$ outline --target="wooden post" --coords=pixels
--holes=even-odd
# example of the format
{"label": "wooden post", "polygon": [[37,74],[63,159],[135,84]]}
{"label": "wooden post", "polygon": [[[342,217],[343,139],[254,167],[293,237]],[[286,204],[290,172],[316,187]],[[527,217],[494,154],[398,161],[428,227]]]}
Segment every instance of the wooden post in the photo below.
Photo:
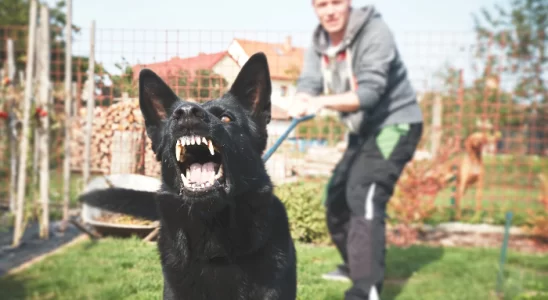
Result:
{"label": "wooden post", "polygon": [[49,11],[48,6],[42,5],[40,13],[40,30],[39,38],[40,46],[38,49],[37,58],[40,66],[39,81],[39,94],[37,100],[37,106],[48,114],[39,116],[38,134],[37,138],[38,142],[39,155],[39,181],[40,199],[42,214],[39,233],[41,238],[48,239],[49,237],[49,152],[49,115],[51,110],[50,103],[51,96],[50,69],[50,42]]}
{"label": "wooden post", "polygon": [[88,82],[89,86],[87,104],[87,117],[86,128],[84,153],[83,178],[83,187],[85,187],[89,181],[91,164],[91,147],[92,129],[94,106],[95,98],[94,100],[95,86],[94,76],[95,56],[94,54],[95,50],[95,20],[93,20],[91,24],[90,41],[90,48],[88,78]]}
{"label": "wooden post", "polygon": [[70,190],[70,181],[71,174],[70,169],[71,153],[70,149],[71,141],[72,111],[72,107],[73,103],[72,98],[73,93],[72,86],[72,0],[67,0],[66,3],[67,7],[65,33],[66,37],[65,58],[65,75],[64,90],[65,101],[64,105],[65,110],[64,135],[65,135],[64,142],[63,180],[63,218],[61,227],[61,231],[65,231],[67,227],[69,218]]}
{"label": "wooden post", "polygon": [[431,137],[431,153],[434,159],[436,157],[438,152],[442,134],[442,108],[443,110],[441,96],[439,95],[435,95],[433,104],[432,109],[432,114]]}
{"label": "wooden post", "polygon": [[[16,202],[17,168],[17,131],[16,133],[17,120],[13,111],[15,100],[10,98],[5,108],[10,116],[8,119],[8,132],[10,155],[10,174],[9,197],[9,202],[10,212],[15,213],[16,211]],[[16,68],[13,39],[7,39],[7,75],[10,80],[10,85],[9,89],[14,89],[14,83],[16,72]]]}
{"label": "wooden post", "polygon": [[139,152],[139,144],[138,142],[141,137],[141,132],[133,130],[121,131],[115,130],[111,139],[111,155],[110,174],[116,174],[135,173],[137,164],[136,160]]}
{"label": "wooden post", "polygon": [[7,68],[6,73],[7,71],[7,76],[10,80],[12,83],[15,78],[16,72],[15,56],[14,51],[14,44],[12,39],[8,39],[7,42]]}
{"label": "wooden post", "polygon": [[32,91],[33,84],[32,80],[34,64],[36,41],[37,5],[37,0],[31,0],[29,16],[29,32],[27,52],[25,88],[24,93],[22,128],[22,133],[20,147],[18,154],[20,158],[19,165],[17,185],[17,203],[14,233],[13,240],[13,246],[18,247],[24,231],[23,227],[26,175],[29,141],[30,123],[29,125]]}

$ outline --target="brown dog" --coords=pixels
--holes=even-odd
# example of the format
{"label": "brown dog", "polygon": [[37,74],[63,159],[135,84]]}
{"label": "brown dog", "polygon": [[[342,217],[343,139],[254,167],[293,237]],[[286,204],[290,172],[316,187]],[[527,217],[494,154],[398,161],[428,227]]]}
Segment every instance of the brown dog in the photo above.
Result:
{"label": "brown dog", "polygon": [[468,187],[476,183],[476,191],[475,195],[476,201],[476,211],[480,210],[482,206],[484,181],[484,173],[483,154],[487,146],[492,145],[500,139],[502,133],[498,132],[491,133],[492,129],[491,123],[478,121],[477,124],[480,130],[469,135],[466,139],[464,145],[465,154],[461,159],[457,168],[456,179],[456,185],[455,204],[457,208],[456,218],[460,220],[461,212],[461,202]]}

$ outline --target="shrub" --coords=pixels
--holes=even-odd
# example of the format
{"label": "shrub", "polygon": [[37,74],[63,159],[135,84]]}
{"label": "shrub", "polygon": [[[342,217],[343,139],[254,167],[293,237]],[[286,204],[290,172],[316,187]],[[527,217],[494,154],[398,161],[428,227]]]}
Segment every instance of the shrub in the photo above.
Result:
{"label": "shrub", "polygon": [[452,162],[451,158],[455,155],[455,144],[458,140],[454,139],[444,143],[439,150],[438,155],[433,160],[412,160],[407,164],[402,173],[395,188],[393,196],[389,202],[387,209],[393,223],[405,225],[420,224],[433,217],[438,210],[435,203],[436,197],[438,193],[449,185],[450,181],[454,174],[451,168]]}
{"label": "shrub", "polygon": [[529,225],[531,233],[544,238],[548,238],[548,176],[544,174],[540,174],[536,177],[538,177],[540,185],[541,192],[539,196],[539,201],[543,209],[539,211],[540,210],[528,210],[529,218]]}
{"label": "shrub", "polygon": [[325,190],[326,181],[305,182],[301,182],[285,184],[275,188],[275,193],[281,200],[285,206],[287,211],[289,220],[292,237],[299,242],[310,243],[324,244],[329,242],[329,237],[325,217],[325,210],[321,200]]}

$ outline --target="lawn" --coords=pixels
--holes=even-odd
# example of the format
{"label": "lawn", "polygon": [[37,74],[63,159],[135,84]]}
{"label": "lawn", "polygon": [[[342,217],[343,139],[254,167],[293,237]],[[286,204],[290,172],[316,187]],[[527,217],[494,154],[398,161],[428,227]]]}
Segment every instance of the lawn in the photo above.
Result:
{"label": "lawn", "polygon": [[[52,256],[22,272],[0,280],[1,299],[154,299],[161,299],[162,284],[160,267],[155,246],[143,243],[136,239],[115,239],[109,238],[95,243],[88,241],[83,242]],[[421,299],[425,300],[452,299],[494,299],[493,293],[495,289],[498,260],[498,250],[434,248],[418,246],[405,249],[392,247],[388,249],[386,283],[381,299]],[[299,273],[298,300],[340,300],[349,283],[329,282],[320,278],[321,274],[333,268],[339,261],[334,248],[298,244]],[[539,256],[510,253],[506,269],[505,290],[507,294],[506,299],[548,299],[548,256]],[[531,298],[517,298],[517,294],[537,295]]]}

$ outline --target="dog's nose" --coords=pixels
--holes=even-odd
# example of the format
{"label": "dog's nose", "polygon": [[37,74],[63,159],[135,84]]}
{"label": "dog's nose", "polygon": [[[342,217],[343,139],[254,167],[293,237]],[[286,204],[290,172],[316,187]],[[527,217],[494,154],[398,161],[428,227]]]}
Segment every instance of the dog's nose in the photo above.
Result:
{"label": "dog's nose", "polygon": [[190,126],[198,124],[196,123],[207,122],[207,113],[202,107],[198,105],[193,103],[189,103],[179,107],[174,112],[174,117],[183,125],[188,125]]}

